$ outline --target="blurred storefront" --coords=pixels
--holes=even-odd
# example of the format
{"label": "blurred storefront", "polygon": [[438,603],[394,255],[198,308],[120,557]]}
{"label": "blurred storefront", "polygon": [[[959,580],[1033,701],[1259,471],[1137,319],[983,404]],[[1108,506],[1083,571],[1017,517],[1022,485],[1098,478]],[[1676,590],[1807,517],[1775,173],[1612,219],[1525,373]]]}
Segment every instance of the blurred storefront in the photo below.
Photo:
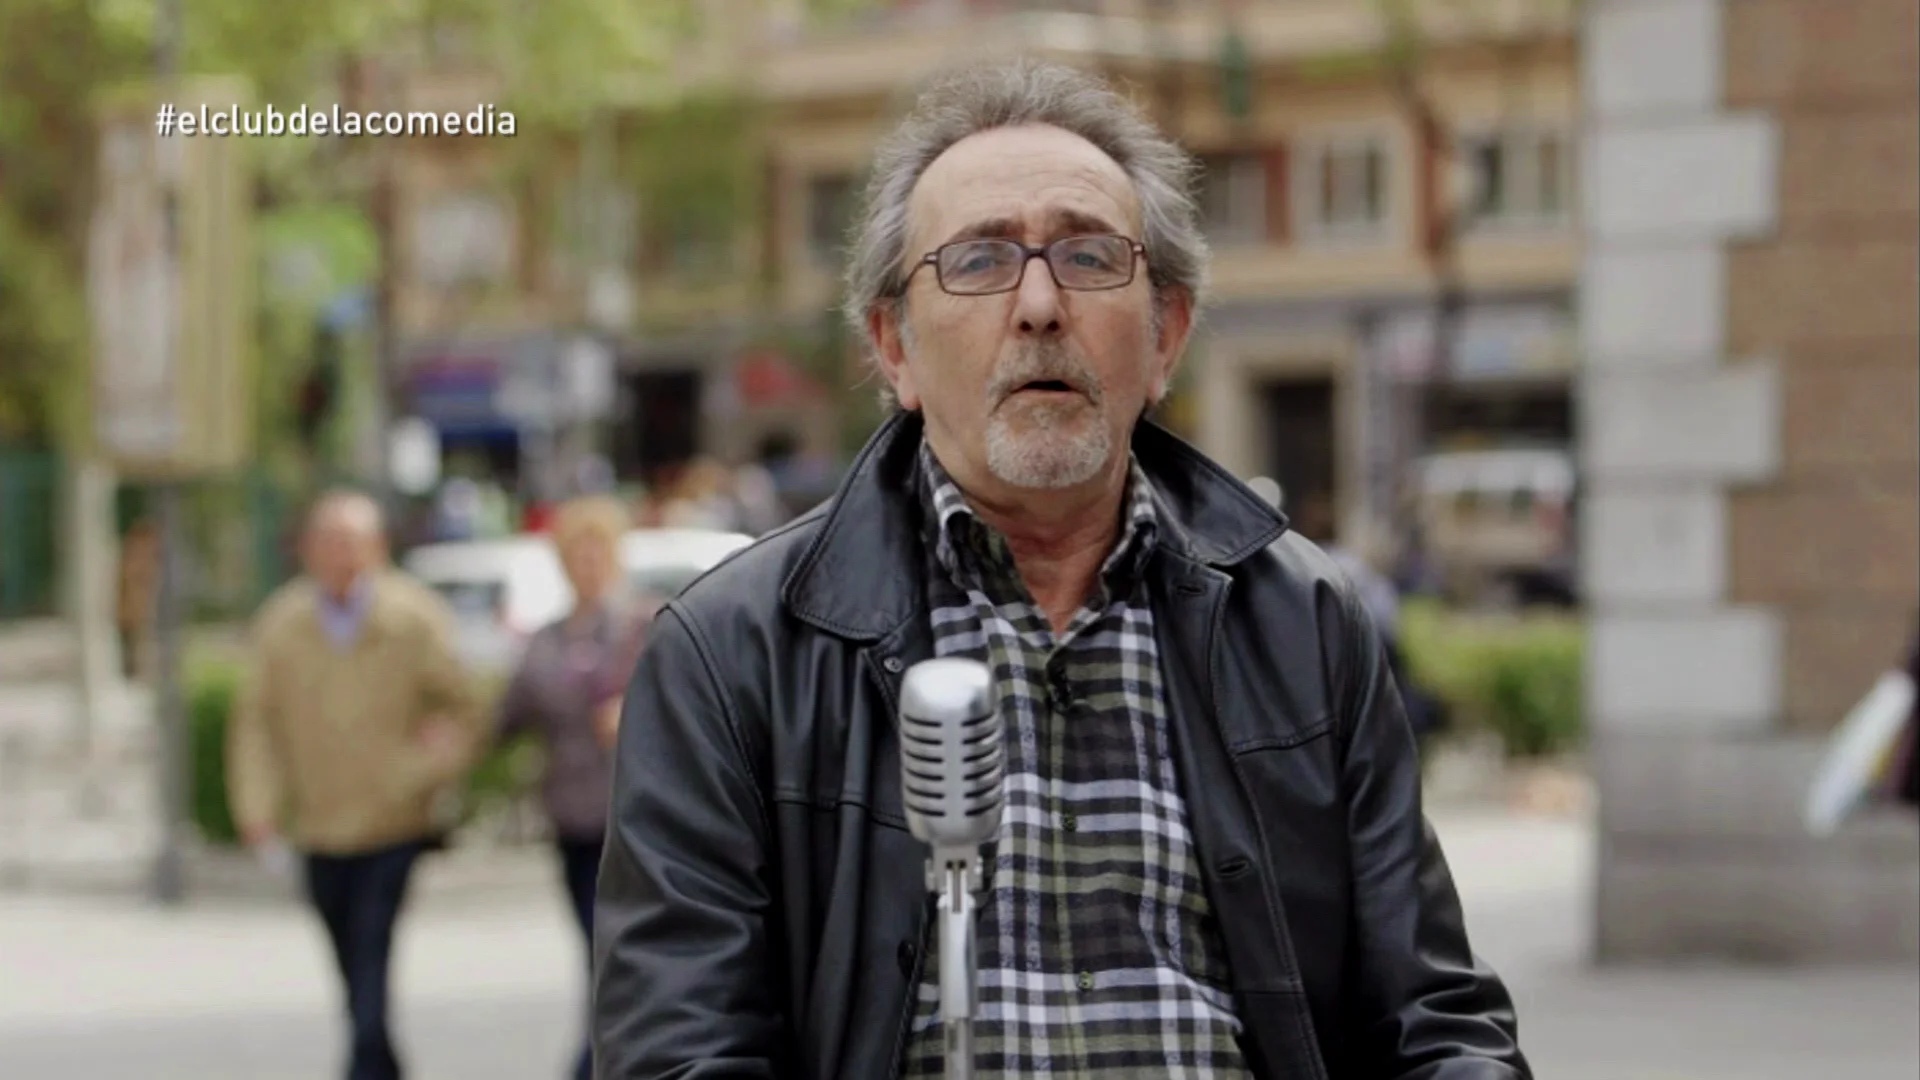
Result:
{"label": "blurred storefront", "polygon": [[406,412],[431,424],[439,436],[445,473],[495,481],[510,487],[518,486],[523,438],[519,423],[502,407],[503,392],[516,358],[527,349],[526,341],[497,340],[455,344],[418,346],[402,374]]}
{"label": "blurred storefront", "polygon": [[610,434],[611,458],[619,475],[649,484],[701,457],[732,463],[760,461],[783,454],[832,455],[837,448],[843,401],[830,390],[830,382],[812,370],[812,358],[800,346],[779,340],[778,336],[714,332],[703,335],[687,335],[630,346],[619,357],[619,399]]}

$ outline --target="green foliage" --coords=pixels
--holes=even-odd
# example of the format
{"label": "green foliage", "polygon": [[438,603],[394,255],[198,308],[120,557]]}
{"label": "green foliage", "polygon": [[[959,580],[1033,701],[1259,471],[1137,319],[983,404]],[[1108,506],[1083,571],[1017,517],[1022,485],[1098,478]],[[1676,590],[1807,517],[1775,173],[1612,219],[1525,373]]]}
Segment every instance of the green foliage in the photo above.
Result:
{"label": "green foliage", "polygon": [[204,664],[188,675],[187,710],[190,745],[190,784],[191,818],[203,840],[214,845],[231,845],[237,841],[237,832],[228,799],[225,777],[226,726],[240,678],[239,668],[230,664]]}
{"label": "green foliage", "polygon": [[[552,177],[558,147],[611,104],[659,93],[669,56],[695,33],[726,29],[701,0],[314,0],[304,3],[262,3],[257,0],[182,0],[181,71],[241,75],[252,84],[254,102],[290,109],[350,100],[368,61],[388,75],[437,70],[487,73],[497,107],[514,111],[522,138],[495,141],[496,153],[522,156],[520,175],[502,170],[516,197],[541,194],[527,173]],[[0,349],[0,440],[40,444],[78,439],[87,399],[85,253],[93,193],[94,107],[105,89],[141,83],[153,73],[157,5],[151,0],[3,0],[0,8]],[[727,247],[757,204],[761,182],[750,136],[756,121],[751,103],[737,95],[711,91],[656,109],[628,143],[623,177],[637,188],[657,235],[686,237],[697,246]],[[243,139],[258,182],[263,256],[314,245],[325,252],[327,285],[365,281],[380,257],[343,205],[366,196],[373,160],[392,140]],[[258,341],[262,431],[285,433],[283,391],[304,367],[306,332],[299,306],[263,297]],[[869,7],[873,0],[808,0],[807,14],[828,21]],[[363,89],[374,105],[389,91],[377,79]]]}
{"label": "green foliage", "polygon": [[645,234],[671,244],[729,249],[744,227],[755,221],[763,186],[759,152],[760,108],[754,97],[722,87],[691,94],[643,111],[622,131],[619,168],[623,179],[633,184],[640,206],[640,226]]}
{"label": "green foliage", "polygon": [[256,226],[268,286],[265,291],[271,299],[316,309],[346,288],[370,281],[378,270],[379,250],[377,236],[359,207],[341,203],[307,203],[263,213]]}
{"label": "green foliage", "polygon": [[[102,90],[144,80],[153,72],[157,5],[149,0],[8,0],[0,5],[0,252],[0,438],[39,443],[77,439],[86,386],[85,247],[93,196],[94,108]],[[285,108],[342,101],[358,61],[377,58],[391,71],[420,71],[436,65],[495,75],[499,105],[531,124],[584,116],[606,96],[612,76],[657,69],[689,22],[692,0],[549,0],[535,5],[509,0],[325,0],[291,5],[247,0],[182,0],[182,71],[240,74],[253,84],[255,101]],[[360,197],[368,174],[363,162],[381,140],[282,139],[243,140],[269,204]],[[293,350],[271,336],[289,330],[263,318],[262,393],[280,385]],[[367,273],[363,264],[344,275]]]}
{"label": "green foliage", "polygon": [[1500,617],[1454,614],[1426,601],[1405,605],[1398,630],[1412,680],[1445,701],[1462,727],[1487,729],[1501,738],[1510,757],[1525,758],[1556,755],[1578,747],[1584,736],[1583,704],[1584,632],[1578,620],[1558,615],[1534,614]]}
{"label": "green foliage", "polygon": [[1371,77],[1409,83],[1416,79],[1431,49],[1430,24],[1435,18],[1445,18],[1465,28],[1471,36],[1484,40],[1516,40],[1547,26],[1565,24],[1578,14],[1584,0],[1529,0],[1518,6],[1508,0],[1367,0],[1378,21],[1379,37],[1373,46],[1357,50],[1331,53],[1302,59],[1298,68],[1310,77],[1336,81]]}
{"label": "green foliage", "polygon": [[542,772],[544,756],[536,741],[530,737],[522,737],[494,748],[475,767],[468,778],[464,796],[465,817],[470,820],[476,814],[516,801],[532,789]]}
{"label": "green foliage", "polygon": [[85,5],[64,0],[8,0],[0,5],[0,441],[41,446],[70,442],[81,436],[86,392],[84,270],[93,150],[90,89],[138,60],[133,44],[97,27]]}
{"label": "green foliage", "polygon": [[83,365],[86,322],[76,268],[71,260],[63,259],[56,243],[33,234],[16,221],[6,205],[0,203],[0,361],[0,445],[47,447],[78,436],[87,384],[70,376]]}
{"label": "green foliage", "polygon": [[303,202],[262,212],[256,226],[260,308],[256,329],[260,360],[255,399],[256,445],[262,447],[262,464],[281,470],[297,457],[293,436],[298,387],[313,363],[314,327],[326,304],[353,287],[369,287],[377,272],[379,256],[378,238],[360,207],[344,202]]}
{"label": "green foliage", "polygon": [[1545,633],[1511,642],[1497,653],[1487,681],[1488,720],[1512,757],[1529,758],[1557,755],[1577,745],[1583,734],[1582,678],[1584,669],[1583,644],[1575,634]]}

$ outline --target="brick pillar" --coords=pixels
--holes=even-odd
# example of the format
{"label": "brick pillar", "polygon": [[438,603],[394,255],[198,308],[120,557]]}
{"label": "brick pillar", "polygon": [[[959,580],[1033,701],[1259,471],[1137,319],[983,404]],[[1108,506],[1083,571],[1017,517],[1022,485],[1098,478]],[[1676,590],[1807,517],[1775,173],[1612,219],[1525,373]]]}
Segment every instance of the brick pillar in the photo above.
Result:
{"label": "brick pillar", "polygon": [[[1700,954],[1785,959],[1920,957],[1920,886],[1912,821],[1875,822],[1820,844],[1802,835],[1798,809],[1825,731],[1904,648],[1914,611],[1916,433],[1914,0],[1587,0],[1584,17],[1586,257],[1581,284],[1585,576],[1592,616],[1587,698],[1601,811],[1595,942],[1601,960]],[[1863,66],[1904,85],[1902,106],[1884,84],[1813,108],[1821,81],[1860,79]],[[1886,214],[1853,216],[1873,199],[1886,204]]]}

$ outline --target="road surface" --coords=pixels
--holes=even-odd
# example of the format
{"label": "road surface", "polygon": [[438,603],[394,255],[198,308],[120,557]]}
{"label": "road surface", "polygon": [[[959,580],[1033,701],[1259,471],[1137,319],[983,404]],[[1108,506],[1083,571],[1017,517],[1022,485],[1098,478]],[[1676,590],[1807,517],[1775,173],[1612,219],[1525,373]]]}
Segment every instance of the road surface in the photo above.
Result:
{"label": "road surface", "polygon": [[[1910,972],[1590,971],[1581,965],[1591,833],[1577,822],[1457,814],[1440,822],[1465,897],[1476,945],[1507,977],[1518,998],[1523,1036],[1541,1080],[1912,1080],[1920,1071],[1920,974]],[[0,893],[0,1076],[12,1080],[329,1080],[338,1074],[337,994],[316,927],[299,907],[210,901],[173,913],[122,900]],[[584,959],[555,885],[544,889],[523,863],[497,893],[425,889],[403,928],[396,966],[397,1028],[414,1080],[544,1080],[561,1077],[579,1031]]]}

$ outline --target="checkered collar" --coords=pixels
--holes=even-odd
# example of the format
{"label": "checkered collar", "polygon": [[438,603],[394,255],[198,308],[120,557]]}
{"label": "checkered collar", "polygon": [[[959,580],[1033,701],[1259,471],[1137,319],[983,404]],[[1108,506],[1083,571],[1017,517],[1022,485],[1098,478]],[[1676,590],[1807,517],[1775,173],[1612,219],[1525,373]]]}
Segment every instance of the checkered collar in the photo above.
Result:
{"label": "checkered collar", "polygon": [[[945,573],[957,580],[967,580],[969,570],[989,569],[1013,572],[1012,554],[1003,534],[981,520],[966,501],[965,496],[923,439],[919,449],[920,497],[925,520],[930,526],[926,537]],[[1100,568],[1102,579],[1129,584],[1142,576],[1157,541],[1159,527],[1152,486],[1138,460],[1130,452],[1122,534]]]}

